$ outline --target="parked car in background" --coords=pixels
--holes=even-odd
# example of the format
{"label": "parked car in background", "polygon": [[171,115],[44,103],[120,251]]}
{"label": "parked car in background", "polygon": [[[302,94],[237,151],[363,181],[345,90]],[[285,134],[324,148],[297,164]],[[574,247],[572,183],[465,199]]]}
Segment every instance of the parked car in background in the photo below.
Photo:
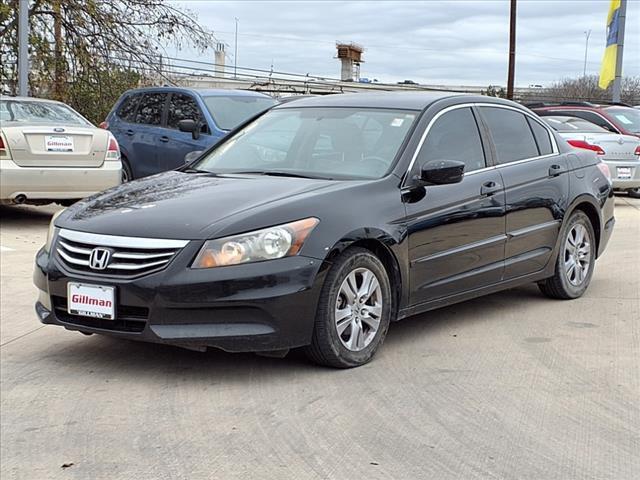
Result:
{"label": "parked car in background", "polygon": [[117,102],[101,126],[113,132],[120,145],[123,165],[123,181],[134,179],[173,169],[183,165],[186,153],[196,150],[206,150],[238,125],[277,103],[275,99],[257,92],[233,90],[204,90],[176,87],[153,87],[126,91]]}
{"label": "parked car in background", "polygon": [[640,137],[640,111],[631,107],[616,105],[596,105],[585,102],[567,102],[563,104],[551,105],[546,104],[528,105],[534,112],[541,116],[571,116],[584,119],[601,127],[613,133]]}
{"label": "parked car in background", "polygon": [[41,322],[74,330],[201,349],[216,347],[231,351],[260,351],[283,356],[290,347],[305,347],[312,360],[335,367],[354,367],[368,362],[383,343],[390,323],[421,312],[535,281],[546,296],[571,300],[584,294],[614,228],[614,202],[608,169],[592,151],[574,150],[529,110],[503,99],[436,92],[391,92],[336,95],[305,99],[276,106],[223,139],[191,165],[147,179],[134,181],[72,206],[53,219],[46,245],[37,253],[34,280],[40,294],[35,309]]}
{"label": "parked car in background", "polygon": [[60,102],[28,97],[4,97],[0,98],[0,203],[15,203],[44,204],[54,202],[68,204],[79,199],[119,184],[121,180],[121,170],[120,153],[117,141],[111,133],[98,128],[69,106]]}
{"label": "parked car in background", "polygon": [[576,117],[558,116],[543,116],[545,121],[574,147],[594,151],[610,167],[614,189],[626,191],[635,198],[640,198],[640,138],[633,136],[616,134],[585,120]]}

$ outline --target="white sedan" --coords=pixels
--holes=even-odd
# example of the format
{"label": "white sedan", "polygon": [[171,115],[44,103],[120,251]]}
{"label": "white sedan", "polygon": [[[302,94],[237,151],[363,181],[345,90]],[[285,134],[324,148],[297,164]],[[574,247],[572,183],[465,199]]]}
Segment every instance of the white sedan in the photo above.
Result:
{"label": "white sedan", "polygon": [[580,118],[564,116],[545,116],[540,117],[559,133],[572,147],[593,150],[610,168],[614,189],[628,192],[631,197],[640,198],[640,138],[633,136],[613,133],[599,126]]}
{"label": "white sedan", "polygon": [[0,98],[0,204],[43,204],[53,202],[65,204],[117,185],[121,182],[121,165],[119,148],[116,140],[110,132],[96,127],[70,107],[60,102],[27,97],[4,97]]}

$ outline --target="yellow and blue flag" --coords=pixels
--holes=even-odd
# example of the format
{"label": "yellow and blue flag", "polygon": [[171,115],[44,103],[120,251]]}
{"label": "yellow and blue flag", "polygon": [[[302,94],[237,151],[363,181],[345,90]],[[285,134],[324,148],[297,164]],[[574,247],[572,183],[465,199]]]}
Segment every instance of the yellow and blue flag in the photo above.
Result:
{"label": "yellow and blue flag", "polygon": [[607,19],[607,36],[605,52],[601,67],[599,82],[599,87],[605,90],[615,78],[615,74],[617,58],[617,49],[619,30],[619,20],[621,0],[611,0],[610,6]]}

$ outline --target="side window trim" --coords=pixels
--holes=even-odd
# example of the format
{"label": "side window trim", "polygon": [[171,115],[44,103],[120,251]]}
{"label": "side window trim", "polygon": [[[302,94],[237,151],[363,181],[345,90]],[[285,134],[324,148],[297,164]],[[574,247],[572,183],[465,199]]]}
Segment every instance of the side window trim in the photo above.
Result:
{"label": "side window trim", "polygon": [[[531,118],[536,121],[535,115],[522,109],[503,104],[486,102],[472,102],[470,103],[458,104],[446,107],[439,111],[429,122],[422,133],[420,140],[412,156],[408,167],[403,177],[401,184],[401,188],[405,188],[409,179],[416,160],[430,130],[438,118],[447,112],[458,108],[471,107],[494,107],[512,110],[523,114]],[[492,161],[493,165],[488,165],[485,169],[475,170],[467,175],[491,169],[498,168],[530,161],[559,155],[559,151],[555,135],[551,134],[552,148],[552,154],[533,157],[520,160],[499,165],[495,163],[495,148],[492,141],[490,142],[492,155]],[[539,123],[549,132],[551,132],[550,127]],[[487,126],[479,113],[481,119],[481,123],[484,125],[483,130]],[[491,135],[488,131],[486,135]]]}

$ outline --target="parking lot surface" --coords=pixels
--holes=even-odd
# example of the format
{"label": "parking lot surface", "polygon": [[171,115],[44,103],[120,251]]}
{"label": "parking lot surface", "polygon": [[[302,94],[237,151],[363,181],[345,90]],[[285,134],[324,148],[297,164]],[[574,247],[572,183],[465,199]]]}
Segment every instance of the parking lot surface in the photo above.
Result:
{"label": "parking lot surface", "polygon": [[123,341],[95,335],[88,337],[56,327],[39,325],[32,307],[37,293],[31,279],[34,253],[44,243],[48,221],[56,207],[1,207],[1,349],[1,479],[215,479],[244,478],[275,479],[421,479],[598,479],[631,480],[640,478],[640,201],[621,196],[616,199],[617,224],[609,247],[598,263],[588,294],[575,301],[552,301],[540,295],[535,284],[460,304],[392,324],[386,343],[372,363],[360,368],[340,371],[317,367],[295,352],[283,360],[214,351],[199,353],[172,347]]}

